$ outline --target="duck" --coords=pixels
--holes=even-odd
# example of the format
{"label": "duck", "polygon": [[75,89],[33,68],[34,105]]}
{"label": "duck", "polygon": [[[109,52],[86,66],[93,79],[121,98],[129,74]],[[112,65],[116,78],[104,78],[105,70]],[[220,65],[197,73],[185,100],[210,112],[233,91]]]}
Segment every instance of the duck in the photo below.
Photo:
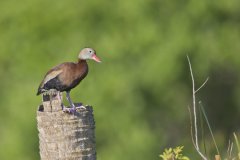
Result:
{"label": "duck", "polygon": [[70,91],[78,85],[88,74],[88,67],[87,60],[93,60],[99,63],[101,62],[100,58],[96,55],[96,51],[94,49],[90,48],[83,48],[79,53],[77,62],[65,62],[58,65],[50,69],[45,75],[39,86],[37,91],[37,95],[43,94],[47,94],[52,91],[56,91],[59,98],[61,99],[60,92],[66,92],[66,97],[71,107],[72,108],[63,107],[63,110],[68,112],[70,113],[74,113],[76,112],[76,108],[70,96]]}

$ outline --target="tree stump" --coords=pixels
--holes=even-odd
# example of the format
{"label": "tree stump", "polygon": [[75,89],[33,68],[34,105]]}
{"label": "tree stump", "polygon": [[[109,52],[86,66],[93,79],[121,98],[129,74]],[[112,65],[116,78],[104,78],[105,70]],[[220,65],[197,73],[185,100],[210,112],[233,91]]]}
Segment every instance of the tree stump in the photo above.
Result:
{"label": "tree stump", "polygon": [[[43,104],[39,106],[37,113],[37,120],[39,135],[40,154],[41,160],[96,160],[96,156],[95,133],[95,124],[93,114],[93,110],[91,106],[85,106],[87,110],[83,109],[79,110],[74,114],[64,113],[62,110],[62,102],[55,98],[54,96],[50,102],[48,97],[44,99],[45,96],[43,96]],[[79,106],[79,103],[74,105]]]}

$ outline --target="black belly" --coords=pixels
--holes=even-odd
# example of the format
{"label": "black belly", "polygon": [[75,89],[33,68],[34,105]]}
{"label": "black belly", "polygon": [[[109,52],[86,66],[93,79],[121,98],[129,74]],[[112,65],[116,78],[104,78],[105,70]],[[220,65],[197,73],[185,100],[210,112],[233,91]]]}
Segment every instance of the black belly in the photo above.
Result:
{"label": "black belly", "polygon": [[82,79],[83,78],[79,78],[75,80],[69,85],[65,85],[59,80],[58,76],[48,81],[43,87],[43,89],[47,90],[54,89],[55,89],[61,92],[65,91],[69,91],[73,88],[79,84]]}

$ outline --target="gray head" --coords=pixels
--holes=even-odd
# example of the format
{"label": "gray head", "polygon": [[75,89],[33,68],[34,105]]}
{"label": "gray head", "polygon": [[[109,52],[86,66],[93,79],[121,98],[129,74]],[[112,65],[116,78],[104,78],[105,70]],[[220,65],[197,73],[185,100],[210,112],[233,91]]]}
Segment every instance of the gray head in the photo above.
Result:
{"label": "gray head", "polygon": [[97,62],[101,62],[100,58],[96,56],[96,51],[94,49],[90,48],[85,48],[81,50],[79,54],[78,58],[82,60],[86,60],[91,59]]}

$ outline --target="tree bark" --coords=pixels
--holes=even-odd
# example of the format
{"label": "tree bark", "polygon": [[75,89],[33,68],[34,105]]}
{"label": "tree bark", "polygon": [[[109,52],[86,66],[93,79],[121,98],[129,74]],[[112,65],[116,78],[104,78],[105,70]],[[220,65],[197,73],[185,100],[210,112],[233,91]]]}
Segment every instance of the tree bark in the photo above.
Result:
{"label": "tree bark", "polygon": [[[62,102],[53,97],[52,101],[43,101],[43,104],[39,106],[37,113],[37,120],[39,135],[40,154],[41,160],[96,160],[96,155],[95,134],[94,132],[95,128],[95,124],[93,114],[93,110],[91,106],[85,106],[87,110],[83,109],[79,110],[74,114],[64,113],[61,106]],[[78,103],[74,105],[79,105]]]}

